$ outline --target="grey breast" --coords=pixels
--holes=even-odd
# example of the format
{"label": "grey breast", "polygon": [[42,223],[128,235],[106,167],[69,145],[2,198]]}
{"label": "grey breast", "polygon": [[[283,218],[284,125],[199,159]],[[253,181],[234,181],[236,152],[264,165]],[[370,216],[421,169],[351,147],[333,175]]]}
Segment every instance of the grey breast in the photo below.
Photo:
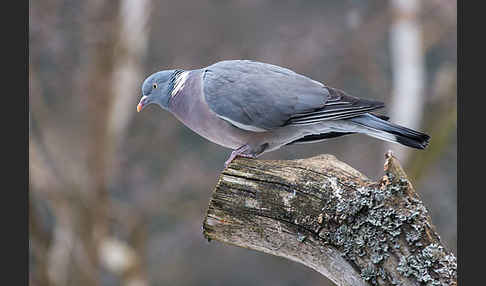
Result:
{"label": "grey breast", "polygon": [[195,132],[205,138],[217,144],[231,149],[235,149],[245,144],[245,138],[249,136],[248,131],[242,130],[221,119],[211,110],[205,100],[203,93],[203,83],[202,81],[203,69],[189,71],[185,81],[179,91],[172,96],[169,106],[169,111],[178,119]]}

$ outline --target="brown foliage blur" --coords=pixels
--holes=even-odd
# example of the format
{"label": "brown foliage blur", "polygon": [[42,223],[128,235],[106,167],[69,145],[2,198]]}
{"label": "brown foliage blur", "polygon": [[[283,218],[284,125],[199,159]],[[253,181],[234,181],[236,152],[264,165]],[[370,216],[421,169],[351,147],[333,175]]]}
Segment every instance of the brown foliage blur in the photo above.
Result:
{"label": "brown foliage blur", "polygon": [[[30,188],[29,193],[30,281],[32,285],[322,285],[331,283],[317,273],[293,262],[204,240],[201,225],[212,189],[230,151],[205,140],[192,132],[169,114],[153,105],[136,115],[142,80],[154,71],[175,68],[198,68],[223,59],[251,59],[284,66],[357,96],[389,102],[392,98],[389,28],[394,16],[389,1],[262,1],[255,0],[147,1],[67,1],[30,1],[29,41],[30,129],[29,152]],[[431,147],[424,151],[412,151],[405,167],[431,213],[433,221],[446,244],[456,253],[456,171],[456,83],[457,25],[455,1],[422,0],[418,19],[423,35],[423,53],[425,60],[424,114],[420,129],[432,135]],[[264,159],[290,159],[330,153],[372,178],[381,176],[385,143],[357,134],[318,144],[292,146],[264,155]]]}

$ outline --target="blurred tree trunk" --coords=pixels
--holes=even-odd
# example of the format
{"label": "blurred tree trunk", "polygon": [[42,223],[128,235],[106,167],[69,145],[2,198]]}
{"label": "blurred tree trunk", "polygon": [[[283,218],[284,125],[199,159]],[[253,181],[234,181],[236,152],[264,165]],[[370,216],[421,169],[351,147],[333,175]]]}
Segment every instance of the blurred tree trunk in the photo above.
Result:
{"label": "blurred tree trunk", "polygon": [[333,156],[325,155],[300,160],[282,161],[269,161],[238,158],[223,171],[210,201],[203,227],[204,235],[210,240],[214,240],[279,256],[301,263],[319,272],[338,285],[418,285],[423,283],[429,285],[456,285],[456,257],[446,250],[434,228],[427,210],[398,162],[391,154],[387,153],[384,177],[378,182],[374,182]]}
{"label": "blurred tree trunk", "polygon": [[[142,70],[143,60],[146,54],[148,38],[148,28],[147,23],[151,9],[151,2],[148,0],[121,0],[119,15],[119,23],[120,27],[114,51],[114,68],[111,77],[111,94],[110,105],[108,111],[108,127],[107,134],[108,138],[106,147],[107,155],[110,159],[108,168],[116,175],[116,170],[118,165],[116,153],[119,146],[123,141],[126,130],[132,118],[135,113],[137,101],[141,96],[141,85],[144,78]],[[116,179],[113,175],[111,179]]]}
{"label": "blurred tree trunk", "polygon": [[430,134],[433,144],[428,145],[427,152],[416,152],[409,157],[407,167],[410,171],[408,176],[418,182],[422,180],[428,173],[428,169],[435,164],[441,159],[451,143],[451,139],[457,130],[457,84],[456,80],[457,74],[455,69],[446,64],[438,70],[435,81],[434,96],[430,99],[431,111],[427,116],[427,130],[431,130]]}
{"label": "blurred tree trunk", "polygon": [[[419,0],[391,0],[392,10],[392,24],[390,32],[391,41],[390,44],[392,61],[393,87],[393,94],[390,105],[389,114],[391,121],[395,122],[413,129],[420,129],[424,105],[423,86],[425,73],[424,66],[422,35],[421,27],[418,22],[418,14],[421,4]],[[393,150],[397,157],[405,164],[407,160],[410,150],[402,146],[389,143],[385,148]]]}
{"label": "blurred tree trunk", "polygon": [[[60,126],[74,129],[61,132],[41,130],[37,124],[48,124],[52,111],[41,94],[45,83],[36,79],[36,66],[30,65],[30,79],[33,98],[30,115],[35,123],[30,125],[30,175],[36,184],[32,189],[47,205],[56,221],[49,237],[44,232],[49,228],[45,221],[31,220],[30,228],[35,246],[34,258],[36,270],[31,280],[41,285],[101,285],[108,275],[118,280],[121,285],[147,285],[147,276],[145,262],[145,247],[143,218],[131,207],[119,207],[117,202],[110,197],[109,190],[113,178],[117,146],[123,141],[125,130],[135,109],[142,77],[141,62],[145,53],[147,42],[146,24],[150,9],[150,0],[124,0],[119,2],[87,1],[79,4],[78,14],[83,21],[79,28],[78,46],[80,62],[73,74],[72,86],[64,86],[69,92],[71,98],[79,100],[81,113],[73,115],[73,123],[77,120],[83,124]],[[80,135],[82,142],[72,142],[71,148],[56,148],[56,143],[65,141],[61,137],[67,134]],[[52,28],[40,31],[38,37],[51,38],[62,38],[62,29]],[[60,17],[55,13],[62,13],[62,5],[53,2],[49,7],[53,18]],[[125,237],[113,233],[112,224],[122,224]],[[34,218],[40,206],[32,205],[30,209]],[[130,212],[130,220],[126,220],[127,215],[121,212]],[[64,160],[69,160],[69,166],[64,165]]]}

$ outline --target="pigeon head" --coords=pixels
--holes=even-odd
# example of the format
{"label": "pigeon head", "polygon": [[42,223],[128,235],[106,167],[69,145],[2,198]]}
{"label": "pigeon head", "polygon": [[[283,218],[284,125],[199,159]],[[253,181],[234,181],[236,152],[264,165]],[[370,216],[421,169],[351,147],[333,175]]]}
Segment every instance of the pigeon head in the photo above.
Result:
{"label": "pigeon head", "polygon": [[142,96],[139,103],[137,107],[138,112],[142,111],[147,105],[154,103],[158,105],[162,108],[167,110],[172,91],[174,87],[174,84],[178,74],[182,73],[182,70],[165,70],[154,73],[146,78],[142,86]]}

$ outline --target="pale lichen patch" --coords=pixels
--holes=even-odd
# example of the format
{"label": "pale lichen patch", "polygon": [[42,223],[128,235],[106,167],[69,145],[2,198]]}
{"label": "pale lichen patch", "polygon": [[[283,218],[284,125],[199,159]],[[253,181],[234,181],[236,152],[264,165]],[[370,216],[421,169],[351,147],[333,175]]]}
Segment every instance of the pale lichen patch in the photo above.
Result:
{"label": "pale lichen patch", "polygon": [[318,223],[321,224],[322,224],[324,216],[321,212],[318,217]]}
{"label": "pale lichen patch", "polygon": [[258,184],[249,180],[248,180],[245,178],[235,177],[233,176],[223,175],[221,179],[226,182],[234,184],[247,186],[254,189],[257,188],[258,188]]}
{"label": "pale lichen patch", "polygon": [[234,175],[240,177],[250,178],[254,177],[254,175],[250,173],[243,171],[242,171],[238,169],[230,168],[232,169],[227,169],[226,172],[228,172],[232,175]]}
{"label": "pale lichen patch", "polygon": [[288,208],[291,208],[293,200],[296,198],[296,193],[295,191],[288,193],[290,192],[281,191],[280,193],[279,191],[279,195],[282,199],[284,206]]}
{"label": "pale lichen patch", "polygon": [[444,280],[444,278],[451,279],[456,276],[456,260],[454,256],[444,254],[444,250],[442,246],[432,243],[418,252],[401,258],[397,268],[398,272],[407,277],[413,276],[420,282],[426,283],[426,285],[443,285],[447,281],[441,281],[438,275],[434,275],[440,273],[442,280]]}
{"label": "pale lichen patch", "polygon": [[[419,250],[423,248],[425,224],[427,226],[426,211],[420,201],[404,195],[410,186],[408,180],[401,178],[397,178],[392,174],[388,174],[386,179],[390,180],[385,184],[357,188],[355,192],[343,192],[339,186],[337,180],[326,180],[322,188],[329,187],[333,189],[332,197],[337,198],[326,205],[322,210],[326,214],[316,218],[319,223],[329,214],[333,219],[325,224],[319,233],[319,237],[323,238],[326,242],[340,249],[345,258],[359,264],[363,261],[367,261],[371,264],[360,265],[362,272],[362,278],[375,285],[378,278],[393,284],[397,283],[393,277],[386,275],[387,271],[384,265],[389,257],[401,247],[399,241],[403,238],[409,246]],[[420,275],[423,282],[434,281],[430,269],[415,274]],[[425,248],[422,256],[427,255],[433,257],[438,254],[431,249]],[[397,202],[405,207],[398,210],[393,207]],[[414,268],[406,268],[407,263],[402,261],[401,268],[409,270]],[[409,262],[414,263],[414,256]]]}
{"label": "pale lichen patch", "polygon": [[258,209],[260,208],[260,203],[259,201],[255,199],[250,197],[246,197],[245,200],[245,207],[249,208]]}
{"label": "pale lichen patch", "polygon": [[208,216],[206,220],[207,225],[212,226],[214,226],[222,222],[221,221],[221,220]]}

